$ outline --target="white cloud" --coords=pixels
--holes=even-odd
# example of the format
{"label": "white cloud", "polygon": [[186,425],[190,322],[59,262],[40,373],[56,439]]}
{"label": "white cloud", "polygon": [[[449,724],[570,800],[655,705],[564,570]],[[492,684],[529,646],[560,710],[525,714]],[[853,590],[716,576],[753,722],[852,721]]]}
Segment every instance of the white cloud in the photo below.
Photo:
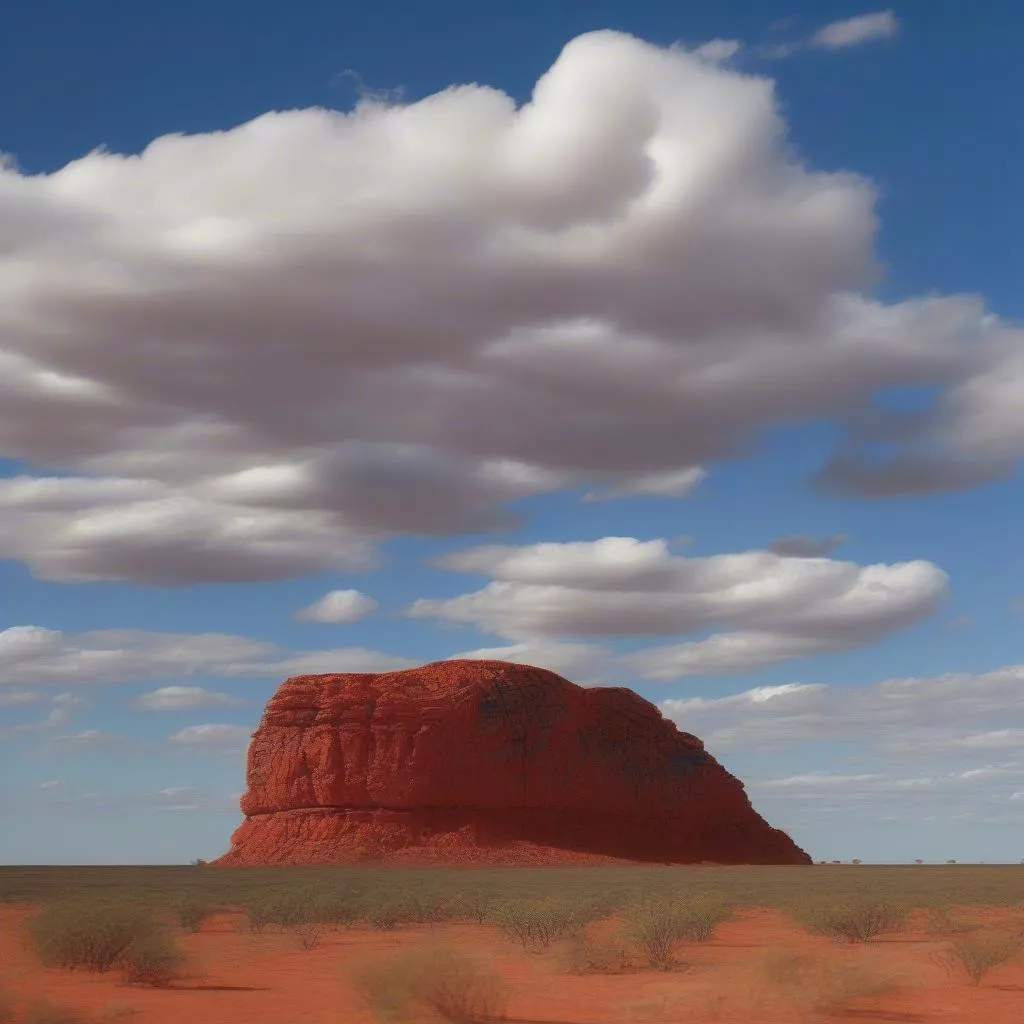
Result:
{"label": "white cloud", "polygon": [[844,828],[872,826],[883,822],[898,822],[907,830],[937,822],[983,825],[1023,825],[1024,814],[1015,802],[1024,774],[1024,765],[1014,762],[986,766],[976,771],[952,771],[939,760],[929,759],[925,774],[906,776],[891,768],[882,772],[853,774],[824,771],[751,781],[746,786],[759,809],[772,820],[786,819],[794,827],[808,827],[812,822],[835,821]]}
{"label": "white cloud", "polygon": [[6,692],[0,690],[0,707],[19,707],[34,703],[39,700],[41,695],[36,692],[31,691],[17,690]]}
{"label": "white cloud", "polygon": [[58,788],[64,785],[63,780],[48,780],[50,781],[45,781],[39,784],[39,789],[50,790]]}
{"label": "white cloud", "polygon": [[173,711],[190,710],[208,707],[232,707],[244,705],[245,701],[226,693],[209,691],[201,687],[173,685],[160,688],[138,697],[133,703],[140,708],[157,711]]}
{"label": "white cloud", "polygon": [[[234,678],[249,676],[278,677],[316,671],[382,671],[410,666],[408,659],[356,646],[324,650],[289,652],[274,644],[227,634],[177,634],[143,630],[109,629],[72,634],[27,624],[0,631],[0,672],[14,684],[29,685],[60,684],[105,684],[199,674]],[[191,692],[194,688],[171,686],[155,692],[181,696],[180,689]]]}
{"label": "white cloud", "polygon": [[735,456],[768,426],[855,413],[881,388],[935,384],[945,396],[879,466],[853,433],[821,475],[822,485],[876,496],[966,486],[1010,472],[1024,452],[1021,334],[994,319],[971,297],[929,298],[885,306],[861,294],[876,279],[874,190],[856,174],[812,172],[795,160],[770,82],[708,59],[730,48],[717,41],[703,56],[600,31],[571,40],[521,108],[496,88],[460,85],[412,104],[365,102],[350,115],[320,109],[269,113],[228,131],[161,137],[133,157],[96,151],[49,175],[0,169],[0,213],[6,256],[0,269],[0,455],[62,474],[0,480],[0,557],[21,560],[40,578],[164,584],[278,579],[314,571],[370,568],[379,542],[393,533],[445,534],[512,524],[503,507],[519,498],[569,487],[613,492],[660,480],[653,493],[683,492],[690,469]]}
{"label": "white cloud", "polygon": [[59,746],[78,748],[97,748],[102,749],[120,746],[122,742],[121,738],[115,735],[99,729],[86,729],[73,733],[54,736],[50,742]]}
{"label": "white cloud", "polygon": [[719,698],[671,698],[660,703],[663,713],[684,729],[700,736],[714,750],[780,749],[806,742],[826,741],[864,744],[890,759],[941,758],[964,759],[986,750],[1012,750],[1024,741],[1024,664],[973,675],[966,673],[891,679],[879,683],[859,685],[792,684],[751,690]]}
{"label": "white cloud", "polygon": [[166,799],[176,799],[194,792],[194,787],[187,786],[183,787],[167,787],[160,790],[157,795],[161,798]]}
{"label": "white cloud", "polygon": [[[59,693],[50,697],[51,708],[44,718],[32,722],[20,723],[0,729],[0,735],[21,735],[47,731],[56,728],[67,727],[72,720],[74,711],[87,703],[79,696],[68,693]],[[17,699],[8,703],[9,706],[21,706],[37,702],[39,695],[30,692],[16,691],[14,695]],[[2,705],[4,694],[0,690],[0,705]],[[26,699],[31,696],[31,700]]]}
{"label": "white cloud", "polygon": [[857,46],[868,42],[893,38],[898,33],[900,24],[892,10],[883,10],[833,22],[818,30],[810,39],[811,45],[821,48],[833,50]]}
{"label": "white cloud", "polygon": [[702,467],[689,467],[682,470],[665,473],[641,474],[634,477],[626,477],[620,484],[605,491],[589,491],[584,497],[584,501],[598,501],[633,496],[682,497],[689,495],[708,474]]}
{"label": "white cloud", "polygon": [[248,743],[253,730],[249,727],[223,724],[200,724],[187,727],[177,732],[170,737],[171,742],[197,749],[215,752],[234,752],[245,747]]}
{"label": "white cloud", "polygon": [[786,557],[763,551],[692,558],[672,553],[665,539],[643,541],[626,537],[608,537],[592,542],[546,543],[518,547],[498,545],[479,547],[444,556],[435,564],[456,571],[492,576],[492,582],[480,590],[447,599],[419,599],[408,608],[409,615],[469,624],[517,642],[577,635],[673,635],[723,627],[728,630],[694,642],[649,648],[619,660],[648,678],[668,679],[687,675],[741,671],[790,658],[858,646],[906,627],[934,611],[946,596],[947,576],[933,564],[922,561],[864,566],[821,558]]}
{"label": "white cloud", "polygon": [[379,606],[377,601],[355,589],[333,590],[315,602],[295,613],[294,617],[301,620],[323,623],[351,623],[360,620]]}
{"label": "white cloud", "polygon": [[715,38],[704,43],[694,49],[692,53],[703,59],[715,63],[720,63],[728,60],[739,52],[742,48],[742,44],[739,40],[720,38]]}
{"label": "white cloud", "polygon": [[532,641],[496,647],[481,648],[450,655],[453,659],[476,660],[495,660],[537,666],[556,673],[580,685],[594,685],[614,682],[619,665],[611,651],[600,645],[541,639]]}

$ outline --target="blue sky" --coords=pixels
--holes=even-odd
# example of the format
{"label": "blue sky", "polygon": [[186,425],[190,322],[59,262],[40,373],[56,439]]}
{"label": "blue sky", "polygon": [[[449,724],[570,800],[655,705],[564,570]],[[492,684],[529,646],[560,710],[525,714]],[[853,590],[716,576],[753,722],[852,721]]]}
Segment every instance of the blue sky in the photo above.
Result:
{"label": "blue sky", "polygon": [[756,808],[819,859],[1020,861],[1024,817],[1024,581],[1016,531],[1024,490],[1024,353],[1019,176],[1024,144],[1013,106],[1024,87],[1016,46],[1024,15],[1006,0],[977,13],[928,0],[881,10],[849,3],[563,3],[384,5],[180,3],[124,14],[123,5],[54,2],[20,6],[0,43],[0,150],[10,157],[0,177],[0,800],[0,863],[175,863],[222,853],[239,818],[246,741],[277,682],[300,671],[372,671],[479,653],[542,665],[586,685],[627,685],[657,703],[746,783]]}

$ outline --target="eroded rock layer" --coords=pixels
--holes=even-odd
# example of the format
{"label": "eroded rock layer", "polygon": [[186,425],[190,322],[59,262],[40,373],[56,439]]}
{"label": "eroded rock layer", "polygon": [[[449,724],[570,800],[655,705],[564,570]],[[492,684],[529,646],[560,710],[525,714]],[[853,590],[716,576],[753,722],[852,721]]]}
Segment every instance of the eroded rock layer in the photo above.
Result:
{"label": "eroded rock layer", "polygon": [[240,805],[246,819],[231,838],[231,850],[215,863],[226,865],[378,863],[557,864],[612,862],[806,864],[812,860],[784,833],[769,826],[753,809],[741,783],[707,753],[698,737],[680,731],[649,702],[624,688],[582,688],[544,669],[492,661],[446,661],[399,672],[294,676],[282,684],[269,702],[248,751],[247,788]]}

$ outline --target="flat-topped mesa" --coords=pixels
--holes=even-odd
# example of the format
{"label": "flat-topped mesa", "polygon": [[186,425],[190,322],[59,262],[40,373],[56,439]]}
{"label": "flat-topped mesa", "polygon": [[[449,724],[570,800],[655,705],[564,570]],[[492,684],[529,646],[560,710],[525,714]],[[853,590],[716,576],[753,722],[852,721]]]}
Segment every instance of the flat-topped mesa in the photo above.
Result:
{"label": "flat-topped mesa", "polygon": [[740,782],[707,753],[698,737],[680,731],[652,704],[625,688],[584,688],[544,669],[496,661],[454,660],[397,672],[307,675],[287,679],[270,700],[248,751],[247,788],[240,805],[246,819],[231,838],[231,850],[214,863],[225,865],[382,863],[548,864],[623,861],[690,863],[811,864],[810,857],[754,811]]}

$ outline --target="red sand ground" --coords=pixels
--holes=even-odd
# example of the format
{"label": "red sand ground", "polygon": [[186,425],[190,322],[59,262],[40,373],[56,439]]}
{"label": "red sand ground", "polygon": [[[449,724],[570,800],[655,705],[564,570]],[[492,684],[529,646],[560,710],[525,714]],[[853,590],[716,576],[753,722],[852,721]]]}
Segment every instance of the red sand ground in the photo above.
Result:
{"label": "red sand ground", "polygon": [[[975,989],[961,977],[950,978],[930,956],[953,939],[929,933],[919,913],[907,931],[863,945],[840,945],[809,935],[779,912],[747,909],[722,926],[710,943],[680,946],[679,957],[695,965],[688,971],[577,976],[564,974],[557,950],[530,955],[489,926],[454,924],[409,928],[388,934],[361,928],[325,932],[321,947],[306,952],[289,933],[252,934],[238,929],[238,916],[223,913],[207,920],[199,933],[180,937],[193,965],[192,976],[163,991],[132,987],[112,976],[39,968],[30,952],[22,925],[32,911],[6,905],[0,908],[0,985],[21,998],[44,996],[89,1014],[89,1021],[112,1019],[153,1024],[370,1024],[375,1020],[344,977],[344,966],[355,958],[378,957],[433,939],[486,956],[511,986],[508,1020],[572,1024],[843,1024],[878,1022],[1020,1024],[1024,1017],[1024,960],[997,967]],[[799,1003],[798,997],[765,982],[764,960],[771,950],[788,950],[817,959],[836,978],[848,977],[856,968],[899,976],[900,989],[878,997],[849,1000],[847,1010],[823,1012]],[[1021,911],[966,908],[956,916],[997,928],[1021,927]],[[120,1017],[103,1017],[117,1004],[132,1011]]]}

